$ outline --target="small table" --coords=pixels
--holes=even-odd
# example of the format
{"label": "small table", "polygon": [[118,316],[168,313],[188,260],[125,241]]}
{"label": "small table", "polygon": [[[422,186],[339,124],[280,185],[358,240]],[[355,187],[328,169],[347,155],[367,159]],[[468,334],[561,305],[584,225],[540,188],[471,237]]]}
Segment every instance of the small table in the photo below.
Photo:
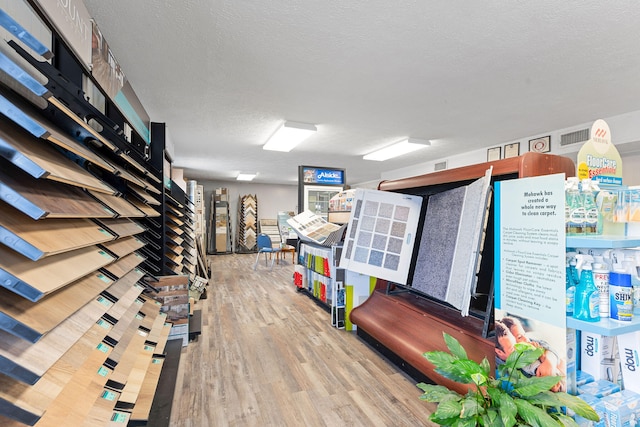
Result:
{"label": "small table", "polygon": [[292,262],[293,264],[295,260],[295,256],[296,248],[293,246],[289,245],[285,245],[285,246],[281,248],[279,252],[276,253],[276,262],[279,264],[281,254],[282,254],[282,258],[284,261],[286,257],[285,253],[291,253],[292,258]]}

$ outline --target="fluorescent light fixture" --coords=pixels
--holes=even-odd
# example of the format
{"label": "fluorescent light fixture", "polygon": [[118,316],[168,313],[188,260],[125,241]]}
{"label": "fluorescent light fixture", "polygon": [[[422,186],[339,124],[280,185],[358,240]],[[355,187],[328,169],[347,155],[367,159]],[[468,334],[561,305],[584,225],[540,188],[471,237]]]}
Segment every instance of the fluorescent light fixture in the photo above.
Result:
{"label": "fluorescent light fixture", "polygon": [[431,141],[412,138],[406,138],[406,139],[387,147],[368,154],[362,157],[366,160],[383,161],[409,153],[431,145]]}
{"label": "fluorescent light fixture", "polygon": [[291,151],[293,148],[316,131],[317,130],[316,125],[289,121],[285,121],[269,139],[262,149],[269,150],[287,152]]}
{"label": "fluorescent light fixture", "polygon": [[239,181],[251,181],[255,178],[257,174],[241,173],[239,173],[236,179]]}

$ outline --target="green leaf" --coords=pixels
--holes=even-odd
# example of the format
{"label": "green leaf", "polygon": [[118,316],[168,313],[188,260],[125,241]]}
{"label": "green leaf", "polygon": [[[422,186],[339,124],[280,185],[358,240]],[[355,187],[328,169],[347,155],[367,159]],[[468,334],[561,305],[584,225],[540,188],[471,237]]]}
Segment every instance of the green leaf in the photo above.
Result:
{"label": "green leaf", "polygon": [[512,397],[505,393],[500,393],[497,398],[496,403],[500,409],[500,417],[505,427],[512,427],[516,422],[516,417],[518,409]]}
{"label": "green leaf", "polygon": [[482,386],[486,385],[488,380],[487,375],[483,372],[481,373],[475,373],[471,374],[471,376],[473,383],[477,386]]}
{"label": "green leaf", "polygon": [[565,406],[562,402],[558,400],[556,393],[549,391],[544,391],[532,396],[524,398],[530,403],[539,406],[558,408]]}
{"label": "green leaf", "polygon": [[519,395],[524,397],[533,396],[544,391],[548,391],[561,380],[561,376],[545,376],[543,377],[533,377],[520,379],[514,386],[514,391],[518,393]]}
{"label": "green leaf", "polygon": [[[437,368],[435,371],[446,378],[450,379],[454,381],[466,384],[471,384],[475,383],[473,377],[474,374],[484,375],[479,364],[471,360],[465,359],[463,360],[456,360],[449,366],[445,368]],[[484,382],[486,382],[485,378]]]}
{"label": "green leaf", "polygon": [[[505,362],[504,367],[512,369],[520,369],[525,367],[536,361],[545,351],[543,348],[532,348],[525,351],[515,351],[510,354]],[[517,346],[523,343],[520,343],[515,345]]]}
{"label": "green leaf", "polygon": [[471,394],[465,398],[462,402],[461,418],[467,418],[474,417],[485,412],[484,408],[478,400],[480,398],[475,394]]}
{"label": "green leaf", "polygon": [[579,426],[574,419],[566,415],[559,413],[557,414],[555,414],[555,415],[557,419],[563,426],[568,427],[579,427]]}
{"label": "green leaf", "polygon": [[492,427],[504,427],[500,422],[499,414],[497,410],[490,407],[486,412],[481,418],[483,426]]}
{"label": "green leaf", "polygon": [[420,396],[420,399],[430,402],[438,402],[446,400],[455,399],[461,400],[464,397],[454,391],[450,390],[444,386],[420,383],[416,386],[425,392]]}
{"label": "green leaf", "polygon": [[484,373],[487,377],[491,375],[491,369],[490,364],[486,357],[482,360],[482,361],[480,365],[481,368]]}
{"label": "green leaf", "polygon": [[455,417],[443,418],[439,417],[434,411],[429,417],[430,420],[435,423],[439,425],[446,426],[452,426],[458,419],[459,421],[459,417]]}
{"label": "green leaf", "polygon": [[518,409],[519,416],[527,423],[532,426],[547,427],[558,427],[558,424],[555,419],[544,410],[531,404],[525,400],[521,399],[513,399]]}
{"label": "green leaf", "polygon": [[479,424],[477,420],[474,416],[473,418],[462,418],[456,421],[453,425],[455,427],[475,427]]}
{"label": "green leaf", "polygon": [[576,396],[571,395],[565,392],[559,392],[557,393],[553,393],[557,398],[562,406],[565,406],[573,411],[578,415],[589,420],[595,421],[599,421],[599,416],[591,406],[587,403],[581,399]]}
{"label": "green leaf", "polygon": [[457,339],[446,333],[443,333],[444,339],[447,346],[452,355],[458,359],[467,359],[467,354],[465,350],[462,346]]}
{"label": "green leaf", "polygon": [[450,354],[445,352],[439,351],[431,351],[423,353],[423,356],[437,368],[445,369],[453,363],[456,359]]}
{"label": "green leaf", "polygon": [[[452,400],[447,400],[449,401],[444,401],[439,404],[436,410],[433,414],[438,420],[459,419],[462,410],[462,406],[460,402]],[[440,422],[434,420],[434,422]]]}

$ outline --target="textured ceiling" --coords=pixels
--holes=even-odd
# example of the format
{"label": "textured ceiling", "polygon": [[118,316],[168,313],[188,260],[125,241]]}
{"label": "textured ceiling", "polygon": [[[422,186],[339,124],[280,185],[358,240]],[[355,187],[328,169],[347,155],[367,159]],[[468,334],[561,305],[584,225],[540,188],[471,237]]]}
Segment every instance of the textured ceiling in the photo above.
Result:
{"label": "textured ceiling", "polygon": [[[152,120],[167,123],[175,147],[174,166],[185,169],[185,178],[230,180],[240,172],[258,172],[257,183],[296,183],[298,165],[346,167],[349,184],[378,180],[380,173],[465,152],[640,109],[640,4],[636,1],[565,1],[549,0],[524,2],[441,0],[404,1],[360,0],[290,1],[204,0],[84,0]],[[263,151],[262,145],[284,119],[316,124],[319,131],[290,153]],[[361,156],[406,137],[437,140],[431,147],[387,162],[364,161]]]}

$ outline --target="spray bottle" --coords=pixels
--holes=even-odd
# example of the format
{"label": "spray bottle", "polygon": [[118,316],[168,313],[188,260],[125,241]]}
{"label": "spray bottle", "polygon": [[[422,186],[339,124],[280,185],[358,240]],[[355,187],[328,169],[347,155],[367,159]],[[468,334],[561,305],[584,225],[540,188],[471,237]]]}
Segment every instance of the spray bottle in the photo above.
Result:
{"label": "spray bottle", "polygon": [[566,230],[566,235],[570,236],[575,235],[581,235],[585,232],[583,228],[585,219],[585,212],[582,203],[582,199],[579,192],[579,181],[577,177],[567,178],[566,184],[565,216],[567,216],[567,210],[568,212],[568,220]]}
{"label": "spray bottle", "polygon": [[597,187],[594,182],[589,179],[583,179],[581,182],[581,195],[582,205],[584,209],[584,221],[583,226],[585,235],[596,235],[602,233],[602,221],[601,216],[596,204],[594,194],[594,185],[596,189]]}
{"label": "spray bottle", "polygon": [[579,283],[579,277],[578,272],[576,268],[576,252],[566,252],[566,295],[565,299],[566,303],[566,316],[573,316],[574,310],[574,302],[576,285]]}
{"label": "spray bottle", "polygon": [[611,268],[609,260],[605,260],[604,254],[598,254],[592,253],[593,259],[592,267],[593,279],[599,293],[599,312],[600,318],[606,318],[610,317],[610,305],[609,282]]}
{"label": "spray bottle", "polygon": [[581,254],[576,255],[577,263],[577,267],[580,271],[580,282],[576,287],[574,303],[574,312],[573,317],[579,320],[590,322],[596,322],[600,320],[599,309],[599,302],[600,296],[597,288],[594,282],[592,267],[593,261],[593,257],[589,255]]}

